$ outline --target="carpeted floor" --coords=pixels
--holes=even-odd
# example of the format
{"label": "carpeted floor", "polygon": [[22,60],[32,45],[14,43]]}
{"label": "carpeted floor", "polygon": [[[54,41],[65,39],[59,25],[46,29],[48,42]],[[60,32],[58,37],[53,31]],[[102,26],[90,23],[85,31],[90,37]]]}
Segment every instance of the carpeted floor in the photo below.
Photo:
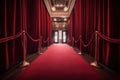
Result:
{"label": "carpeted floor", "polygon": [[89,65],[89,63],[88,63],[72,49],[72,48],[65,44],[54,44],[52,45],[40,56],[34,61],[32,62],[30,66],[29,66],[19,74],[16,78],[16,80],[106,80],[96,69]]}

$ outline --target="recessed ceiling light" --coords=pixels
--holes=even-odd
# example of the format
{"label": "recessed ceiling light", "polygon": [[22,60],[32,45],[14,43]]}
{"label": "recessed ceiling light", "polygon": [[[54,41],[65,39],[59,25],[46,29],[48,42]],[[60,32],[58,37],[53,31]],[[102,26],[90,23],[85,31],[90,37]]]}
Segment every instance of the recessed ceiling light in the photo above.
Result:
{"label": "recessed ceiling light", "polygon": [[63,7],[63,4],[60,4],[60,7]]}
{"label": "recessed ceiling light", "polygon": [[68,9],[68,7],[64,7],[64,11],[67,11]]}
{"label": "recessed ceiling light", "polygon": [[65,24],[63,24],[63,27],[65,27]]}
{"label": "recessed ceiling light", "polygon": [[56,11],[56,8],[54,7],[50,8],[53,10],[51,11]]}
{"label": "recessed ceiling light", "polygon": [[57,21],[56,17],[55,19],[54,17],[54,21]]}
{"label": "recessed ceiling light", "polygon": [[59,4],[55,5],[58,7],[59,7]]}
{"label": "recessed ceiling light", "polygon": [[67,21],[67,18],[64,18],[64,21]]}

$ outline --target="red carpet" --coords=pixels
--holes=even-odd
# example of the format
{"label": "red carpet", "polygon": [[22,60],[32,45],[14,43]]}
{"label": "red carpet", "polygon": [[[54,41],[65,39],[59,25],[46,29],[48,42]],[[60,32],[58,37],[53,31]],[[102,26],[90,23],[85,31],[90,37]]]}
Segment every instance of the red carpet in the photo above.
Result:
{"label": "red carpet", "polygon": [[80,56],[71,48],[68,45],[64,44],[55,44],[51,46],[50,46],[46,52],[45,52],[40,56],[29,66],[24,70],[17,76],[16,80],[105,80],[101,74],[95,69],[91,66]]}

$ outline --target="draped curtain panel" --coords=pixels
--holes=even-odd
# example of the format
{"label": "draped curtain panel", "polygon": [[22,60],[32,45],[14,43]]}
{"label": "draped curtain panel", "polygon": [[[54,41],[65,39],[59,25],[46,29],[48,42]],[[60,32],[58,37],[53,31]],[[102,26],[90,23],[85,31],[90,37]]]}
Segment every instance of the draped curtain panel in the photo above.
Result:
{"label": "draped curtain panel", "polygon": [[72,36],[73,32],[73,15],[72,17],[73,11],[70,16],[69,26],[68,31],[68,38],[67,42],[69,45],[73,45],[73,42],[72,44],[73,40],[73,34]]}
{"label": "draped curtain panel", "polygon": [[[27,54],[29,54],[39,52],[41,51],[41,44],[43,47],[43,45],[47,46],[51,44],[51,29],[52,31],[51,23],[51,19],[48,13],[46,7],[45,9],[44,1],[42,0],[0,0],[0,36],[0,71],[2,71],[6,70],[15,65],[19,63],[25,59]],[[23,36],[23,32],[25,32],[26,39],[25,50],[27,51],[22,51],[24,50]],[[23,53],[26,52],[28,53]]]}
{"label": "draped curtain panel", "polygon": [[[116,39],[120,39],[120,6],[118,1],[116,0],[112,1],[114,0],[111,0],[109,1],[110,5],[109,3],[110,9],[109,10],[110,14],[108,15],[110,15],[109,19],[110,17],[109,21],[110,20],[109,22],[110,26],[109,24],[110,28],[110,37]],[[119,69],[120,72],[120,41],[118,45],[118,43],[110,43],[110,52],[108,58],[108,62],[107,63],[110,67],[115,69]]]}
{"label": "draped curtain panel", "polygon": [[[74,8],[70,17],[69,35],[69,37],[71,40],[71,42],[74,38],[73,44],[74,43],[73,45],[78,48],[81,48],[82,53],[86,53],[93,56],[99,62],[111,68],[118,70],[120,70],[120,34],[120,17],[119,2],[115,0],[116,1],[110,0],[76,0],[76,3]],[[95,31],[97,31],[107,37],[104,37],[104,39],[99,35],[98,36],[98,42],[97,55],[95,52],[95,33],[96,35]],[[105,38],[108,38],[115,39],[114,42],[109,41],[105,40]],[[81,39],[80,37],[81,35]],[[118,43],[117,41],[118,39]]]}
{"label": "draped curtain panel", "polygon": [[[22,18],[21,14],[22,16],[21,9],[21,1],[19,0],[1,0],[0,3],[0,11],[1,9],[0,16],[0,39],[7,38],[2,41],[4,42],[0,42],[0,71],[7,69],[12,66],[16,64],[22,60],[23,58],[23,53],[22,55],[23,51],[21,41],[21,37],[19,36],[15,39],[11,39],[10,41],[8,37],[13,36],[17,35],[16,34],[21,32],[22,28]],[[9,40],[5,42],[4,41],[4,40]]]}
{"label": "draped curtain panel", "polygon": [[42,44],[38,43],[40,42],[35,42],[29,39],[28,40],[28,44],[27,49],[28,53],[27,51],[28,55],[30,53],[36,53],[34,52],[39,51],[40,47],[41,44],[43,46],[41,47],[45,47],[49,45],[50,45],[51,31],[52,27],[51,26],[51,19],[48,13],[43,0],[27,0],[26,8],[27,14],[26,12],[27,16],[26,14],[27,22],[27,31],[31,36],[32,38],[36,39],[40,38],[38,39],[42,38],[41,40]]}
{"label": "draped curtain panel", "polygon": [[[80,48],[80,44],[83,44],[81,43],[80,42],[80,37],[81,37],[85,44],[89,43],[89,42],[91,38],[94,34],[94,32],[96,28],[97,24],[96,26],[96,19],[95,21],[96,17],[96,12],[95,14],[94,10],[97,11],[93,8],[96,8],[96,2],[88,0],[76,0],[76,4],[75,4],[74,8],[70,17],[70,24],[69,28],[73,29],[71,30],[72,32],[72,37],[73,39],[70,40],[73,40],[74,38],[74,42],[73,42],[75,47],[76,47]],[[84,45],[82,46],[82,50],[86,52],[89,51],[87,52],[91,51],[92,53],[90,54],[94,54],[93,53],[94,50],[92,46],[94,45],[94,40],[91,41],[92,44],[90,46],[84,47]],[[71,34],[70,32],[69,36]]]}

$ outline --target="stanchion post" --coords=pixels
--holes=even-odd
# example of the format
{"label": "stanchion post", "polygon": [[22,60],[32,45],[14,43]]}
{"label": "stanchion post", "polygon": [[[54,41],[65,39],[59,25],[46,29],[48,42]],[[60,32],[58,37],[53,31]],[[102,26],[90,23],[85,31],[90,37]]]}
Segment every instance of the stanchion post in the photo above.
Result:
{"label": "stanchion post", "polygon": [[73,42],[72,40],[72,45],[74,48],[74,38],[72,38]]}
{"label": "stanchion post", "polygon": [[42,53],[41,52],[41,38],[39,38],[38,45],[38,54]]}
{"label": "stanchion post", "polygon": [[80,50],[79,54],[82,54],[82,43],[81,42],[82,36],[80,34]]}
{"label": "stanchion post", "polygon": [[43,37],[41,35],[39,43],[39,52],[37,53],[42,54],[43,54],[42,51],[42,41]]}
{"label": "stanchion post", "polygon": [[26,40],[26,34],[24,30],[22,35],[23,47],[23,58],[22,67],[25,67],[29,65],[29,64],[26,60],[26,45],[27,47],[26,43],[27,45]]}
{"label": "stanchion post", "polygon": [[92,61],[91,65],[97,68],[101,68],[100,67],[98,64],[97,59],[98,47],[98,31],[96,31],[95,34],[95,58],[93,62]]}

